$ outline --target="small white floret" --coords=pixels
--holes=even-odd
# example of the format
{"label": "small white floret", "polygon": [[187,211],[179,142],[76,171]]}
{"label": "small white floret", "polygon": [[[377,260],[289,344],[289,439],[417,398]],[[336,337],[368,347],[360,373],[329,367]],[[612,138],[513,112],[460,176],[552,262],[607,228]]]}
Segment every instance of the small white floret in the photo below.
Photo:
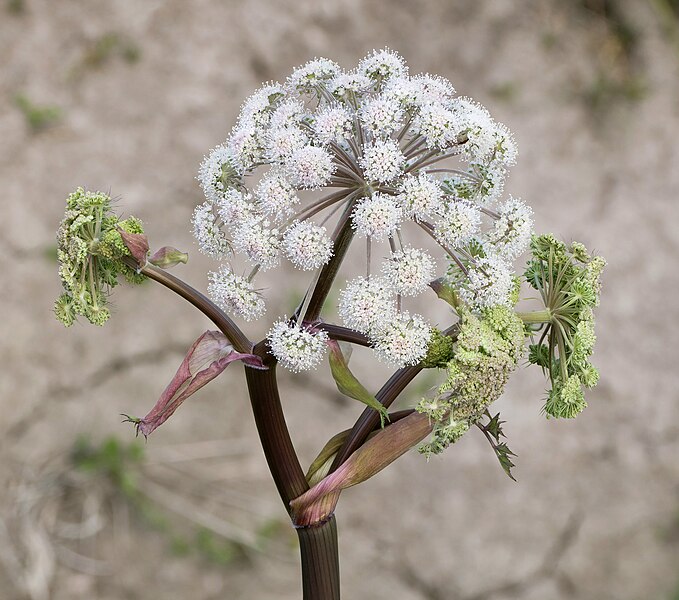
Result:
{"label": "small white floret", "polygon": [[426,355],[431,337],[431,329],[420,315],[410,315],[405,312],[390,321],[374,340],[373,345],[377,358],[385,362],[399,368],[416,365]]}
{"label": "small white floret", "polygon": [[327,347],[328,335],[325,331],[319,330],[313,332],[282,319],[274,324],[267,337],[270,349],[272,353],[283,367],[291,371],[296,372],[313,369],[317,367],[323,359]]}
{"label": "small white floret", "polygon": [[396,142],[390,139],[382,140],[378,139],[365,147],[360,163],[362,169],[368,181],[382,183],[387,183],[391,182],[402,175],[405,162],[405,158]]}
{"label": "small white floret", "polygon": [[283,239],[283,248],[286,255],[295,266],[303,270],[311,270],[316,269],[327,263],[333,254],[333,242],[327,234],[326,228],[309,221],[301,221],[293,224],[285,233]]}
{"label": "small white floret", "polygon": [[228,312],[234,313],[247,321],[252,321],[262,316],[266,310],[264,301],[260,294],[253,288],[251,283],[246,278],[236,275],[226,265],[221,265],[218,271],[208,273],[208,294],[217,305]]}
{"label": "small white floret", "polygon": [[318,147],[309,145],[298,149],[291,155],[285,165],[287,175],[295,187],[302,189],[316,189],[326,184],[329,180],[335,168],[331,155],[325,149]]}
{"label": "small white floret", "polygon": [[228,253],[230,249],[229,241],[225,234],[219,227],[210,202],[205,202],[195,208],[192,219],[193,231],[195,237],[198,243],[199,249],[205,254],[214,258],[224,258]]}
{"label": "small white floret", "polygon": [[352,225],[359,234],[379,240],[392,236],[396,231],[403,218],[402,210],[393,197],[382,193],[375,193],[371,196],[363,198],[357,203],[352,214]]}
{"label": "small white floret", "polygon": [[445,206],[435,224],[435,234],[437,239],[442,243],[453,249],[457,249],[462,247],[469,243],[480,231],[481,219],[480,212],[478,208],[470,202],[458,200],[451,202]]}
{"label": "small white floret", "polygon": [[400,192],[397,198],[404,211],[406,217],[418,220],[425,219],[441,211],[443,194],[439,182],[425,173],[421,173],[417,176],[409,175],[403,178],[400,188]]}
{"label": "small white floret", "polygon": [[435,266],[434,261],[428,253],[423,250],[411,247],[407,247],[400,251],[393,252],[388,260],[383,264],[382,271],[385,277],[391,284],[396,292],[405,296],[415,296],[422,292],[434,278]]}
{"label": "small white floret", "polygon": [[368,334],[375,334],[383,329],[389,321],[396,317],[396,305],[392,287],[386,279],[379,277],[364,278],[359,277],[348,282],[346,288],[340,292],[339,307],[339,315],[345,325],[360,332]]}

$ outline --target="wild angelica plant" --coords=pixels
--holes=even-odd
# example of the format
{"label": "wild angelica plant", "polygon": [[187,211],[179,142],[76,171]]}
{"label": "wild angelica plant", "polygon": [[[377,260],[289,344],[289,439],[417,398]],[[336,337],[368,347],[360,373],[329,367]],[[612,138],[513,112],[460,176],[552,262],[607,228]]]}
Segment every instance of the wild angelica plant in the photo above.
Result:
{"label": "wild angelica plant", "polygon": [[[339,599],[339,573],[334,510],[341,490],[366,480],[414,446],[427,456],[443,451],[473,427],[482,430],[510,478],[513,454],[503,439],[502,420],[489,412],[529,345],[528,362],[541,366],[551,382],[543,410],[548,417],[574,417],[586,406],[583,389],[597,384],[598,373],[589,361],[595,339],[592,309],[599,303],[599,279],[605,263],[576,242],[568,246],[549,235],[534,234],[531,208],[515,197],[503,198],[504,180],[518,153],[511,133],[475,101],[458,95],[446,79],[426,74],[411,76],[402,57],[387,49],[370,53],[350,72],[328,59],[316,59],[293,71],[285,83],[268,83],[248,98],[229,137],[203,160],[198,177],[206,199],[193,211],[192,226],[200,250],[221,263],[207,277],[208,298],[164,269],[187,260],[187,255],[167,246],[149,257],[149,245],[139,220],[117,218],[108,196],[79,189],[68,198],[66,216],[58,233],[60,272],[65,291],[56,303],[56,316],[68,327],[79,314],[100,326],[108,319],[107,296],[121,274],[133,283],[148,278],[167,286],[208,316],[220,330],[201,334],[152,410],[143,418],[127,417],[145,437],[167,420],[187,398],[237,360],[243,362],[256,424],[271,473],[300,538],[304,599]],[[327,357],[339,391],[367,405],[353,427],[330,439],[305,474],[300,466],[284,420],[276,378],[276,364],[294,372],[316,368]],[[289,315],[272,319],[268,337],[254,344],[232,318],[251,321],[265,317],[267,307],[260,279],[286,262],[310,275],[305,296]],[[374,396],[351,372],[342,342],[373,348],[376,358],[398,368]],[[352,241],[365,247],[365,274],[346,281],[339,291],[338,324],[320,317]],[[442,371],[441,385],[407,410],[388,414],[388,408],[420,371],[428,368]],[[450,323],[440,329],[412,309],[428,289],[452,307]],[[516,312],[523,280],[538,292],[543,305],[533,312]],[[513,262],[529,249],[531,256],[523,274],[517,273]]]}

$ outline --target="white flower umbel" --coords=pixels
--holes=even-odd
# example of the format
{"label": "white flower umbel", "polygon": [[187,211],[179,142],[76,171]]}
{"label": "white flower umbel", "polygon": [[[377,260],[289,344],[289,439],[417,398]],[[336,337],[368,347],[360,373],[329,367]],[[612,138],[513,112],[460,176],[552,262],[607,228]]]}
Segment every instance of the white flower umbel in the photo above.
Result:
{"label": "white flower umbel", "polygon": [[449,107],[454,99],[456,91],[451,82],[444,78],[439,76],[427,74],[419,74],[412,79],[419,88],[419,100],[421,104],[439,104],[445,107]]}
{"label": "white flower umbel", "polygon": [[199,167],[198,179],[207,200],[214,202],[218,202],[223,196],[229,184],[237,182],[239,178],[234,166],[234,158],[230,150],[224,145],[220,145],[213,149],[205,158]]}
{"label": "white flower umbel", "polygon": [[402,174],[405,161],[405,158],[396,142],[390,139],[388,140],[377,140],[365,147],[360,163],[367,180],[382,183],[388,183],[394,180]]}
{"label": "white flower umbel", "polygon": [[252,264],[259,266],[264,271],[278,266],[280,259],[280,232],[272,225],[270,221],[262,217],[255,217],[245,221],[238,227],[234,229],[232,244],[235,251],[244,254]]}
{"label": "white flower umbel", "polygon": [[405,61],[396,53],[386,48],[382,50],[375,51],[359,62],[358,69],[358,73],[362,74],[378,84],[388,79],[406,75],[408,71]]}
{"label": "white flower umbel", "polygon": [[193,232],[202,253],[217,259],[224,258],[228,253],[230,249],[229,241],[225,233],[219,228],[210,202],[206,202],[196,207],[192,218]]}
{"label": "white flower umbel", "polygon": [[361,121],[364,127],[375,136],[381,136],[388,135],[394,132],[401,123],[404,114],[397,100],[378,96],[366,101],[361,108],[359,113]]}
{"label": "white flower umbel", "polygon": [[405,296],[414,296],[420,294],[434,278],[435,270],[435,262],[428,253],[417,248],[407,247],[400,251],[393,252],[388,260],[382,265],[382,271],[385,277],[393,287],[396,292]]}
{"label": "white flower umbel", "polygon": [[402,180],[399,193],[397,197],[407,217],[417,220],[425,219],[441,211],[443,194],[439,182],[422,172],[419,176],[408,175]]}
{"label": "white flower umbel", "polygon": [[343,140],[350,134],[352,125],[352,118],[350,112],[345,108],[341,106],[329,106],[319,110],[314,120],[313,129],[317,138],[322,144],[326,144],[330,142],[337,142]]}
{"label": "white flower umbel", "polygon": [[328,83],[328,88],[335,98],[342,101],[349,102],[356,98],[361,96],[371,88],[372,82],[367,76],[353,72],[348,73],[341,73]]}
{"label": "white flower umbel", "polygon": [[273,112],[270,119],[269,125],[271,129],[277,129],[293,127],[297,127],[304,117],[306,113],[304,104],[299,99],[293,98],[288,98],[280,103]]}
{"label": "white flower umbel", "polygon": [[[207,202],[197,208],[193,218],[194,232],[202,251],[218,259],[245,260],[253,266],[248,283],[281,264],[280,256],[287,257],[297,269],[314,271],[300,311],[309,312],[308,321],[317,319],[329,285],[320,278],[336,273],[354,237],[364,237],[365,273],[370,274],[376,256],[389,256],[375,276],[351,281],[340,295],[340,316],[346,325],[373,337],[397,314],[396,305],[424,290],[429,282],[442,275],[431,257],[442,250],[448,255],[449,281],[458,297],[473,310],[507,302],[514,281],[512,264],[532,236],[531,210],[517,199],[502,200],[504,182],[517,154],[511,133],[474,100],[458,95],[448,79],[426,73],[410,76],[404,59],[389,49],[373,51],[353,68],[344,70],[332,60],[319,57],[294,70],[283,85],[274,81],[261,86],[244,103],[230,136],[203,160],[198,177]],[[426,235],[426,246],[415,246],[411,234]]]}
{"label": "white flower umbel", "polygon": [[263,160],[263,143],[261,130],[252,125],[244,125],[239,127],[234,128],[227,142],[227,148],[229,153],[233,158],[234,164],[241,174],[242,173],[251,169],[258,163]]}
{"label": "white flower umbel", "polygon": [[227,311],[235,314],[248,321],[256,320],[265,313],[265,302],[261,296],[246,278],[234,274],[228,267],[221,265],[218,272],[208,272],[208,294],[218,306]]}
{"label": "white flower umbel", "polygon": [[230,189],[216,202],[217,212],[224,223],[229,226],[237,225],[247,218],[253,215],[253,206],[251,194],[235,189]]}
{"label": "white flower umbel", "polygon": [[460,296],[464,302],[477,309],[497,305],[510,305],[510,295],[514,287],[514,282],[510,264],[498,257],[479,258],[474,265],[469,268],[467,279],[463,283],[460,289]]}
{"label": "white flower umbel", "polygon": [[276,220],[289,217],[293,214],[295,205],[299,204],[300,200],[294,188],[282,171],[273,170],[261,179],[255,191],[255,195],[258,209],[265,213],[270,215]]}
{"label": "white flower umbel", "polygon": [[286,256],[295,266],[303,270],[312,270],[320,267],[328,262],[333,253],[333,242],[327,235],[326,229],[309,221],[303,221],[294,223],[286,232],[283,239],[283,248]]}
{"label": "white flower umbel", "polygon": [[309,145],[298,149],[292,154],[286,164],[286,171],[290,179],[295,186],[301,189],[317,189],[326,184],[329,180],[335,168],[331,155],[323,148]]}
{"label": "white flower umbel", "polygon": [[313,332],[282,319],[274,324],[267,337],[271,351],[282,366],[291,371],[296,372],[313,369],[317,367],[323,359],[327,346],[328,336],[326,332],[321,330]]}
{"label": "white flower umbel", "polygon": [[271,128],[265,136],[266,148],[265,154],[267,159],[274,163],[283,163],[288,159],[297,151],[306,147],[309,140],[305,133],[299,127],[281,127],[277,128]]}
{"label": "white flower umbel", "polygon": [[498,210],[499,217],[495,222],[495,227],[488,235],[488,242],[487,253],[496,254],[508,261],[513,260],[527,250],[533,229],[532,209],[521,200],[517,198],[510,197]]}
{"label": "white flower umbel", "polygon": [[436,221],[435,233],[436,237],[444,244],[454,249],[461,248],[467,244],[480,232],[481,216],[478,207],[471,203],[466,201],[453,201],[445,206],[441,213],[439,220]]}
{"label": "white flower umbel", "polygon": [[458,135],[462,132],[462,127],[460,122],[454,112],[439,104],[427,104],[421,108],[413,122],[413,126],[416,131],[425,138],[428,147],[434,149],[445,149],[457,142]]}
{"label": "white flower umbel", "polygon": [[325,58],[317,58],[294,70],[288,80],[288,86],[293,90],[301,92],[307,92],[316,90],[317,86],[322,85],[341,71],[339,65],[333,61]]}
{"label": "white flower umbel", "polygon": [[339,305],[339,315],[345,325],[360,332],[368,334],[377,333],[383,329],[389,321],[396,316],[396,305],[392,288],[386,279],[379,277],[364,278],[359,277],[350,281],[340,294]]}
{"label": "white flower umbel", "polygon": [[398,368],[415,365],[426,355],[431,335],[431,329],[420,315],[410,315],[406,312],[400,314],[394,319],[390,320],[375,338],[373,343],[376,354],[379,359]]}
{"label": "white flower umbel", "polygon": [[267,83],[254,92],[244,103],[239,114],[239,123],[244,124],[250,124],[258,127],[267,125],[270,121],[272,101],[279,99],[285,95],[285,90],[283,86],[277,83]]}
{"label": "white flower umbel", "polygon": [[377,240],[381,240],[394,234],[403,217],[402,210],[398,205],[393,197],[379,193],[374,193],[371,197],[362,198],[357,204],[352,214],[352,225],[358,233]]}

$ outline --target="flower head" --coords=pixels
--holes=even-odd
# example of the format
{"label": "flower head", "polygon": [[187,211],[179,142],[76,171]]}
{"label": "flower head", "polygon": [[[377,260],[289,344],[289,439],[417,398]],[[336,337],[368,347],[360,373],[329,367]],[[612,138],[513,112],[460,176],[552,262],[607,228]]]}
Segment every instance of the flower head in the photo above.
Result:
{"label": "flower head", "polygon": [[[132,238],[142,238],[143,230],[141,222],[133,217],[121,221],[112,211],[110,196],[100,192],[90,192],[79,188],[67,198],[65,216],[57,233],[57,256],[59,263],[59,273],[64,290],[55,303],[55,316],[66,326],[72,325],[79,314],[95,325],[103,325],[109,318],[108,298],[110,289],[117,285],[119,275],[123,275],[129,282],[140,283],[145,278],[123,260],[133,255],[123,235]],[[141,249],[141,255],[134,257],[137,262],[145,258],[148,248],[147,242]]]}
{"label": "flower head", "polygon": [[325,58],[317,58],[294,70],[288,80],[288,84],[291,89],[302,92],[314,91],[317,85],[322,85],[331,79],[341,71],[339,65],[333,61]]}
{"label": "flower head", "polygon": [[285,254],[294,265],[303,270],[312,270],[320,267],[328,262],[333,253],[333,242],[327,235],[326,228],[307,221],[295,222],[286,232],[283,238],[283,246]]}
{"label": "flower head", "polygon": [[[427,73],[411,76],[403,58],[390,49],[373,51],[347,71],[328,58],[315,58],[293,71],[284,84],[267,82],[244,102],[237,122],[226,140],[212,151],[201,164],[198,177],[207,200],[194,211],[194,231],[203,252],[232,264],[242,258],[253,267],[245,288],[236,286],[234,276],[224,275],[231,283],[218,288],[216,276],[210,280],[216,299],[238,315],[231,293],[253,292],[254,278],[280,265],[282,254],[298,269],[334,273],[336,267],[320,271],[333,261],[340,262],[352,237],[366,237],[366,273],[371,273],[371,257],[387,256],[380,275],[354,279],[340,293],[340,316],[347,325],[377,339],[378,331],[405,311],[402,305],[437,278],[434,253],[447,255],[449,269],[445,282],[453,288],[455,300],[476,313],[495,306],[509,306],[516,292],[513,262],[524,249],[532,231],[531,211],[521,200],[501,198],[506,174],[516,158],[516,147],[510,132],[475,101],[457,94],[449,80]],[[426,236],[422,246],[409,236]],[[313,306],[310,321],[318,317],[318,306]],[[572,286],[584,293],[593,286]],[[305,298],[320,297],[309,289]]]}
{"label": "flower head", "polygon": [[440,212],[442,208],[443,193],[439,182],[425,173],[422,173],[417,176],[409,175],[403,178],[397,199],[398,199],[407,217],[417,220],[425,219]]}
{"label": "flower head", "polygon": [[286,163],[286,171],[289,178],[295,186],[301,189],[316,189],[326,184],[329,180],[335,168],[331,155],[324,148],[308,145],[296,149],[290,156]]}
{"label": "flower head", "polygon": [[460,289],[460,296],[469,305],[476,308],[491,307],[497,305],[509,305],[511,301],[511,296],[515,283],[510,265],[502,259],[495,257],[478,258],[474,265],[469,268],[467,279]]}
{"label": "flower head", "polygon": [[454,249],[462,248],[471,241],[480,232],[481,216],[478,207],[467,201],[455,201],[446,205],[440,212],[440,218],[436,223],[435,235],[443,243]]}
{"label": "flower head", "polygon": [[434,278],[435,263],[427,252],[413,247],[407,247],[400,251],[392,252],[390,259],[383,264],[382,271],[384,275],[396,292],[405,296],[414,296],[425,290]]}
{"label": "flower head", "polygon": [[393,291],[387,280],[379,277],[364,278],[360,277],[349,282],[345,288],[340,294],[339,305],[339,316],[346,325],[362,333],[371,334],[381,331],[396,316],[396,306],[393,295]]}
{"label": "flower head", "polygon": [[192,220],[193,228],[193,232],[198,244],[200,251],[207,255],[218,259],[226,256],[230,249],[230,243],[225,233],[219,226],[211,202],[206,202],[196,207],[194,211]]}
{"label": "flower head", "polygon": [[323,359],[327,346],[328,336],[326,332],[321,330],[312,331],[306,328],[298,326],[285,320],[280,320],[274,324],[267,337],[271,352],[282,365],[290,371],[297,372],[316,368]]}
{"label": "flower head", "polygon": [[357,203],[352,215],[352,225],[361,234],[371,238],[380,239],[393,235],[402,219],[402,211],[393,198],[384,194],[376,193],[371,196],[362,199]]}
{"label": "flower head", "polygon": [[404,114],[398,102],[393,98],[377,96],[363,103],[359,114],[364,127],[375,136],[389,135],[395,131],[397,127],[401,124]]}
{"label": "flower head", "polygon": [[235,251],[244,254],[252,264],[257,265],[263,270],[267,270],[276,267],[280,260],[280,231],[272,225],[270,221],[262,217],[255,217],[246,221],[239,227],[234,230],[232,243]]}
{"label": "flower head", "polygon": [[431,334],[431,329],[420,315],[410,315],[405,312],[399,314],[385,325],[374,338],[374,346],[377,357],[381,360],[399,368],[416,364],[426,355]]}
{"label": "flower head", "polygon": [[360,164],[368,181],[372,181],[380,183],[388,183],[394,180],[402,174],[405,161],[405,158],[396,142],[392,140],[377,140],[364,148],[364,153],[360,161]]}
{"label": "flower head", "polygon": [[488,246],[491,253],[497,254],[507,260],[514,260],[528,248],[533,230],[532,209],[520,200],[510,197],[498,210],[499,217],[495,223],[494,230],[488,234]]}
{"label": "flower head", "polygon": [[221,265],[218,271],[208,273],[208,294],[216,304],[226,311],[233,313],[248,321],[254,320],[262,316],[266,310],[264,300],[247,279],[232,272],[228,267]]}
{"label": "flower head", "polygon": [[358,72],[370,79],[378,85],[388,79],[406,75],[408,70],[405,61],[396,53],[387,48],[373,52],[362,60],[358,66]]}
{"label": "flower head", "polygon": [[350,134],[352,125],[352,118],[350,113],[345,107],[332,105],[318,111],[315,118],[313,126],[314,132],[319,141],[324,144],[343,140]]}
{"label": "flower head", "polygon": [[275,170],[270,172],[261,179],[255,191],[255,195],[257,202],[257,208],[264,213],[270,215],[276,220],[287,218],[293,214],[295,205],[299,204],[300,200],[296,194],[296,190],[282,171]]}

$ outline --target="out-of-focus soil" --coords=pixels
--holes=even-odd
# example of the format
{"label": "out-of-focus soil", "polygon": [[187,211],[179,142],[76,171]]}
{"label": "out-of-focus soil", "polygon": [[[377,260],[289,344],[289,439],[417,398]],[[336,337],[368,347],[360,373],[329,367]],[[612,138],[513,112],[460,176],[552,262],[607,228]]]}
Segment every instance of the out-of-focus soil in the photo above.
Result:
{"label": "out-of-focus soil", "polygon": [[[128,512],[128,503],[89,488],[80,475],[68,474],[67,455],[78,435],[132,437],[119,423],[119,413],[143,414],[174,372],[184,348],[210,325],[187,306],[153,285],[115,290],[115,317],[102,330],[83,324],[66,331],[52,318],[51,307],[60,287],[51,253],[66,194],[79,185],[120,195],[119,210],[142,217],[153,242],[191,249],[191,260],[181,274],[200,288],[211,265],[192,245],[188,219],[202,195],[194,178],[201,157],[227,135],[242,100],[263,80],[280,79],[311,57],[323,54],[349,68],[371,49],[388,45],[405,55],[413,72],[428,71],[449,77],[460,93],[477,98],[514,131],[521,154],[506,189],[533,205],[538,229],[581,241],[607,258],[595,361],[603,374],[584,414],[573,422],[546,421],[540,412],[545,386],[538,373],[518,371],[499,405],[517,464],[515,484],[503,474],[482,436],[471,433],[443,456],[427,463],[413,452],[365,485],[345,493],[338,509],[344,597],[352,599],[463,600],[545,599],[624,600],[672,598],[679,581],[679,401],[675,345],[678,336],[679,50],[670,39],[677,26],[651,2],[465,2],[291,1],[24,0],[0,5],[0,270],[3,274],[0,349],[0,512],[0,596],[4,599],[279,599],[300,597],[296,551],[287,533],[276,534],[265,551],[223,566],[172,551],[167,532]],[[240,367],[234,367],[188,404],[146,444],[147,459],[165,464],[165,487],[155,495],[165,509],[193,485],[189,513],[214,515],[249,532],[284,517],[256,440]],[[336,399],[324,368],[310,378],[281,376],[290,427],[306,465],[329,436],[351,424],[361,407]],[[107,515],[94,543],[82,532],[52,540],[57,522],[50,493],[62,494],[65,485],[57,472],[89,498],[82,510]],[[62,109],[59,122],[33,133],[15,102],[17,95]],[[616,6],[636,36],[607,23],[595,9],[601,4]],[[290,310],[290,297],[281,291],[269,314]],[[175,446],[197,458],[191,462],[166,459]],[[199,447],[200,440],[234,440],[231,445]],[[210,489],[229,494],[218,507],[210,498]]]}

